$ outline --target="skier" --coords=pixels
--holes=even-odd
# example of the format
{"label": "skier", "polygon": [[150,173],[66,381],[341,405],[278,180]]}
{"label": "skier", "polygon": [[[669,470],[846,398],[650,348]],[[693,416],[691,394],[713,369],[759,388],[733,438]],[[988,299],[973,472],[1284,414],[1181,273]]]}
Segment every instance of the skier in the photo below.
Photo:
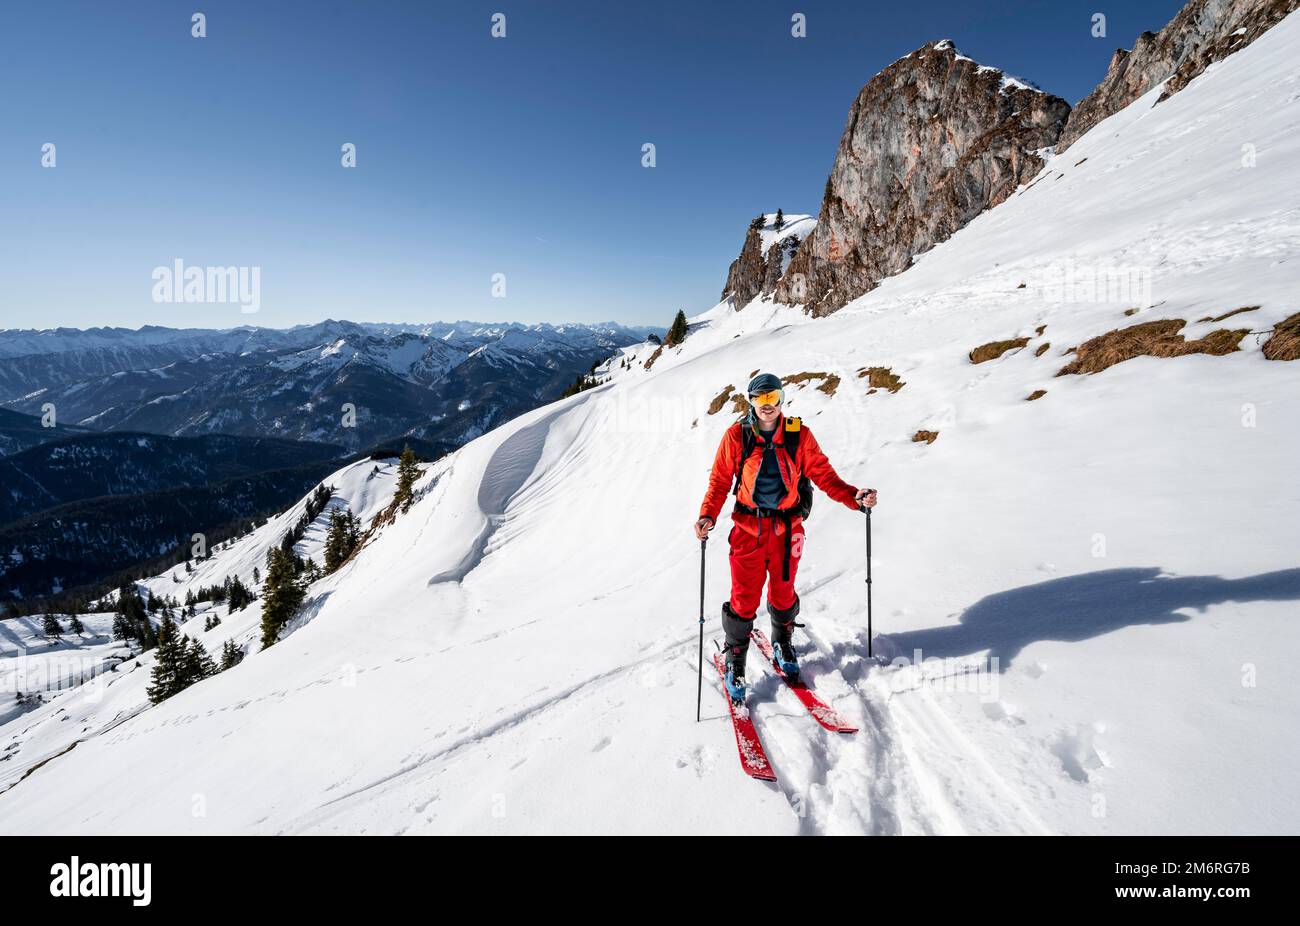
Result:
{"label": "skier", "polygon": [[750,408],[745,418],[727,429],[717,451],[694,533],[702,541],[714,526],[728,493],[736,494],[729,540],[732,587],[730,600],[721,605],[725,638],[726,688],[734,703],[742,702],[745,695],[745,664],[751,631],[766,580],[774,655],[783,672],[794,678],[800,669],[791,642],[800,603],[793,584],[804,543],[803,520],[812,504],[808,478],[833,499],[857,511],[876,506],[876,490],[855,488],[838,477],[810,430],[796,418],[787,418],[781,411],[784,395],[780,379],[772,373],[759,373],[748,385]]}

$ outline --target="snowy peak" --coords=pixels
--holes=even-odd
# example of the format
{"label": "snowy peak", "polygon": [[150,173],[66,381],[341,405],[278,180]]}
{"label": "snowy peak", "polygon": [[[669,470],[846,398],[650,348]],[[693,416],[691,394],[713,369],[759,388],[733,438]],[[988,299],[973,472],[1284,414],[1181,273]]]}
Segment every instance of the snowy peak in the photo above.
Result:
{"label": "snowy peak", "polygon": [[811,215],[785,215],[779,212],[762,214],[751,221],[739,255],[729,268],[721,299],[730,299],[737,310],[761,294],[771,293],[798,247],[813,230],[816,223]]}
{"label": "snowy peak", "polygon": [[917,58],[922,58],[933,53],[943,54],[953,63],[966,63],[974,66],[975,75],[985,78],[997,78],[1000,92],[1008,92],[1016,90],[1039,90],[1031,82],[1006,74],[1002,69],[987,65],[982,65],[959,50],[952,39],[945,38],[928,44],[898,59],[895,65]]}
{"label": "snowy peak", "polygon": [[950,236],[983,211],[1000,203],[1037,172],[1043,163],[1038,153],[1054,144],[1070,112],[1066,102],[961,54],[950,39],[927,43],[883,70],[863,87],[851,107],[814,229],[800,246],[773,289],[775,299],[822,315],[833,311],[911,265],[912,259]]}
{"label": "snowy peak", "polygon": [[1156,102],[1162,102],[1183,89],[1210,65],[1244,49],[1300,7],[1300,0],[1190,0],[1159,33],[1144,32],[1136,40],[1131,50],[1117,49],[1104,78],[1095,90],[1077,104],[1059,141],[1058,150],[1063,152],[1095,125],[1129,105],[1147,92],[1168,81]]}

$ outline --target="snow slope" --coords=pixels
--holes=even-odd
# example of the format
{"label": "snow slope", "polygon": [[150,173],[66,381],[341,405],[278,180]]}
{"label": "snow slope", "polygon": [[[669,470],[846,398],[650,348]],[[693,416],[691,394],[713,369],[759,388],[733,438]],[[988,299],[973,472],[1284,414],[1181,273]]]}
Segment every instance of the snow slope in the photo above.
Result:
{"label": "snow slope", "polygon": [[[43,637],[39,617],[0,622],[0,691],[6,700],[0,706],[0,794],[17,784],[27,771],[91,738],[101,736],[150,708],[146,693],[153,661],[151,654],[132,659],[126,644],[112,640],[112,612],[81,616],[87,633],[80,636],[65,634],[60,643]],[[229,575],[255,589],[254,568],[265,570],[265,555],[298,521],[306,509],[306,498],[243,537],[220,544],[188,574],[181,566],[139,584],[152,595],[184,601],[187,593],[221,583]],[[347,506],[366,524],[390,502],[396,482],[396,463],[363,460],[344,467],[323,481],[336,488],[324,511],[310,524],[294,551],[321,564],[330,510]],[[233,640],[247,653],[258,650],[261,614],[259,601],[232,615],[227,606],[200,602],[194,616],[180,623],[181,632],[201,642],[215,660],[226,640]],[[45,705],[22,710],[13,701],[15,691],[42,695]],[[219,617],[222,623],[208,631],[201,630],[207,618]],[[78,679],[90,680],[75,689],[69,685]]]}
{"label": "snow slope", "polygon": [[[1294,15],[1157,107],[1158,90],[1096,127],[1027,187],[846,309],[819,321],[767,303],[704,313],[681,348],[664,352],[651,371],[608,364],[610,383],[524,415],[427,468],[415,503],[342,569],[318,584],[291,633],[270,649],[156,707],[108,725],[17,783],[39,752],[26,748],[3,769],[0,831],[233,833],[1005,833],[1296,832],[1300,827],[1296,739],[1300,691],[1290,657],[1300,643],[1300,500],[1294,490],[1300,365],[1264,360],[1255,334],[1234,355],[1132,359],[1093,376],[1056,376],[1066,349],[1113,328],[1158,318],[1188,318],[1187,337],[1239,322],[1261,332],[1293,312],[1300,273],[1300,208],[1291,171],[1300,154],[1300,18]],[[803,416],[844,478],[882,493],[874,519],[875,643],[881,662],[866,659],[862,515],[818,498],[798,579],[807,627],[798,640],[808,679],[863,730],[852,738],[824,733],[756,659],[751,704],[780,783],[765,786],[740,775],[721,693],[706,674],[703,723],[694,723],[699,546],[688,533],[728,411],[708,414],[709,401],[756,370],[832,374],[789,387],[790,412]],[[1059,292],[1062,273],[1119,272],[1137,288],[1116,301]],[[724,525],[708,545],[707,632],[714,638],[727,583]],[[977,366],[965,356],[977,344],[1027,336],[1028,346]],[[869,395],[860,368],[889,366],[907,385]],[[1248,304],[1261,307],[1221,323],[1195,322]],[[910,440],[919,428],[940,433],[931,445]],[[1242,165],[1244,143],[1257,149],[1255,166]]]}

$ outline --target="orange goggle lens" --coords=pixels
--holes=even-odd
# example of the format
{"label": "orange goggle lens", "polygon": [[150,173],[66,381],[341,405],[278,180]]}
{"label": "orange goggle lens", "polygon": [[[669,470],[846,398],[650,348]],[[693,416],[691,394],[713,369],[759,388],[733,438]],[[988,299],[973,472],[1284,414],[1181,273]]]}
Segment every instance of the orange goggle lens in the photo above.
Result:
{"label": "orange goggle lens", "polygon": [[752,403],[759,406],[769,406],[782,404],[782,390],[779,389],[752,396],[751,397]]}

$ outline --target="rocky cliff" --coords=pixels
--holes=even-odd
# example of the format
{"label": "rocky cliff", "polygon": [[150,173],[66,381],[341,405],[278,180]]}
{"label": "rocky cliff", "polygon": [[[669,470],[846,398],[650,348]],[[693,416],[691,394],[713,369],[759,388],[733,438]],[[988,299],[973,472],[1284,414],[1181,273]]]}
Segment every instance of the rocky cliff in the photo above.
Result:
{"label": "rocky cliff", "polygon": [[792,257],[803,240],[815,228],[815,221],[808,215],[781,216],[778,221],[778,214],[762,214],[751,222],[739,256],[730,265],[721,298],[725,300],[730,297],[736,309],[742,308],[760,294],[773,292]]}
{"label": "rocky cliff", "polygon": [[1126,106],[1162,82],[1168,82],[1159,99],[1164,100],[1184,87],[1214,62],[1244,48],[1300,5],[1300,0],[1191,0],[1159,33],[1143,32],[1130,51],[1119,49],[1114,53],[1106,75],[1098,87],[1075,107],[1059,140],[1057,150],[1062,152],[1095,125]]}
{"label": "rocky cliff", "polygon": [[[774,288],[776,300],[805,306],[816,315],[828,314],[874,287],[881,279],[906,269],[916,255],[949,237],[982,211],[1001,202],[1042,167],[1040,151],[1055,144],[1071,109],[1063,100],[961,55],[950,40],[925,45],[881,71],[860,92],[851,107],[816,223]],[[734,268],[748,283],[757,276],[754,257],[743,253]]]}

